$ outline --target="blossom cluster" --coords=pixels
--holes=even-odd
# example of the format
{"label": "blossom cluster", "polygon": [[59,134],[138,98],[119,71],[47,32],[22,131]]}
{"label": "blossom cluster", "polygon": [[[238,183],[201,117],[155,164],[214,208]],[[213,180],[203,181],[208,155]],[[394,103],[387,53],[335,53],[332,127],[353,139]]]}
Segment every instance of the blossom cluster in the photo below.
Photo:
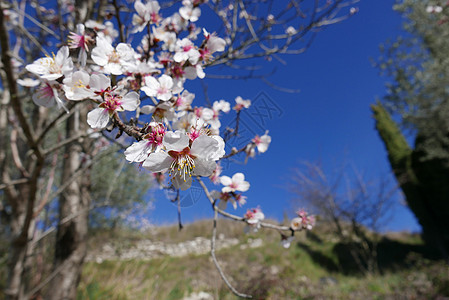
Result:
{"label": "blossom cluster", "polygon": [[[134,3],[131,33],[133,44],[117,40],[120,36],[111,20],[102,23],[92,20],[76,25],[76,31],[68,34],[66,44],[54,54],[40,58],[25,67],[33,78],[22,78],[18,83],[25,87],[34,89],[33,98],[35,104],[46,107],[56,106],[69,112],[71,106],[70,102],[87,101],[92,108],[87,114],[87,124],[96,132],[117,128],[135,140],[124,152],[125,159],[131,163],[136,163],[153,174],[159,184],[182,190],[189,189],[196,177],[207,177],[212,183],[224,185],[221,190],[210,193],[223,211],[230,202],[234,208],[246,204],[246,196],[241,194],[249,190],[250,184],[240,171],[231,177],[221,174],[220,160],[226,157],[225,140],[221,135],[221,117],[231,112],[231,106],[238,118],[241,111],[251,107],[251,100],[236,96],[234,104],[222,99],[213,102],[208,106],[193,105],[196,95],[187,89],[189,80],[201,79],[206,76],[206,69],[227,46],[226,40],[195,25],[201,15],[201,6],[205,0],[184,0],[178,10],[168,17],[163,17],[159,3],[155,1],[143,2],[139,0]],[[262,136],[256,135],[241,151],[248,157],[254,157],[257,149],[258,153],[265,153],[272,142],[267,130]],[[264,216],[260,208],[248,210],[244,217],[250,227],[257,230]],[[306,228],[313,226],[309,216],[297,223]],[[234,148],[228,156],[238,153]]]}

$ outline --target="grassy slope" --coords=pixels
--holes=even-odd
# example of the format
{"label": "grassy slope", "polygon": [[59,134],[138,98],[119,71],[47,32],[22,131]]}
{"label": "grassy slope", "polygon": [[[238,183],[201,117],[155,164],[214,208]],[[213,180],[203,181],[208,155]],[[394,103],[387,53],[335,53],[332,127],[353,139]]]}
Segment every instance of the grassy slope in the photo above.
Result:
{"label": "grassy slope", "polygon": [[[261,238],[265,241],[262,247],[242,250],[239,245],[218,251],[217,256],[226,272],[235,286],[239,291],[251,294],[258,299],[428,299],[439,295],[449,296],[449,269],[443,263],[426,259],[427,254],[416,237],[403,234],[400,240],[385,239],[381,244],[379,252],[383,274],[368,276],[362,276],[351,262],[343,245],[337,245],[331,234],[322,231],[306,238],[306,233],[300,233],[289,250],[279,246],[279,237],[276,232],[268,231],[251,235],[242,235],[243,225],[220,220],[219,229],[227,238],[239,236],[242,242],[250,238]],[[131,261],[109,261],[101,263],[90,262],[86,264],[79,290],[79,299],[181,299],[193,292],[204,291],[214,295],[215,299],[235,299],[221,280],[211,260],[209,255],[192,255],[184,257],[165,257],[148,261],[135,260]],[[143,238],[167,242],[178,242],[192,239],[197,236],[210,237],[211,221],[203,221],[188,225],[180,232],[174,227],[164,227],[151,234],[145,235],[120,232],[114,235],[117,242],[131,244],[138,239]],[[92,246],[101,244],[101,235],[97,234],[92,241]]]}

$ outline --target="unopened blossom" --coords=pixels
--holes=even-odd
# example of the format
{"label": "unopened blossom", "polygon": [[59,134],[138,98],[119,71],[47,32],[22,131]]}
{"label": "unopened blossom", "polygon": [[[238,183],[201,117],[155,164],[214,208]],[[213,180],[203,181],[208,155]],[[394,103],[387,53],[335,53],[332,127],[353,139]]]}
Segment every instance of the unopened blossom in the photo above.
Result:
{"label": "unopened blossom", "polygon": [[58,51],[56,55],[44,57],[37,60],[31,64],[27,65],[26,68],[28,71],[38,76],[42,79],[49,80],[47,81],[55,80],[73,71],[73,63],[69,55],[69,49],[66,45]]}
{"label": "unopened blossom", "polygon": [[285,31],[287,35],[292,35],[296,34],[297,31],[296,30],[293,26],[289,26],[286,30],[287,31]]}
{"label": "unopened blossom", "polygon": [[129,64],[133,64],[134,60],[134,51],[129,44],[119,43],[115,49],[114,48],[109,41],[101,37],[97,37],[96,42],[96,47],[92,51],[91,57],[94,62],[98,65],[102,67],[105,73],[109,73],[115,75],[119,75],[123,74]]}
{"label": "unopened blossom", "polygon": [[63,108],[68,114],[68,110],[65,106],[58,93],[58,91],[60,84],[54,81],[51,81],[42,83],[40,87],[35,92],[32,97],[34,103],[40,106],[47,107],[53,107],[56,103],[58,107]]}
{"label": "unopened blossom", "polygon": [[89,112],[87,116],[87,123],[93,128],[103,128],[107,126],[110,117],[112,117],[115,112],[120,112],[125,110],[130,111],[136,110],[140,103],[139,96],[136,92],[132,92],[128,93],[124,96],[114,93],[109,92],[105,92],[103,96],[104,101],[98,105],[99,107]]}
{"label": "unopened blossom", "polygon": [[192,142],[188,134],[180,130],[175,132],[167,132],[164,137],[163,142],[166,151],[151,154],[143,163],[143,167],[152,172],[161,172],[168,171],[172,182],[175,187],[184,190],[188,189],[191,185],[192,181],[192,176],[210,176],[216,168],[216,161],[224,155],[224,142],[221,137],[204,135],[198,137]]}
{"label": "unopened blossom", "polygon": [[162,147],[163,138],[165,137],[166,130],[163,124],[159,123],[151,122],[149,128],[150,132],[144,135],[141,141],[135,142],[129,147],[124,152],[126,160],[133,162],[142,162],[152,153],[159,152]]}
{"label": "unopened blossom", "polygon": [[244,100],[241,96],[237,96],[235,100],[236,104],[233,108],[234,110],[239,111],[243,109],[244,108],[249,108],[251,104],[251,100]]}
{"label": "unopened blossom", "polygon": [[250,186],[249,182],[245,181],[245,177],[243,173],[237,173],[232,176],[232,180],[229,176],[224,176],[220,177],[220,182],[225,186],[222,188],[222,192],[232,192],[239,191],[244,192],[248,190]]}
{"label": "unopened blossom", "polygon": [[15,27],[19,25],[18,19],[19,15],[18,13],[13,10],[7,9],[3,9],[3,14],[4,16],[7,29],[10,30]]}
{"label": "unopened blossom", "polygon": [[77,28],[76,34],[75,32],[70,32],[69,39],[69,47],[72,49],[79,49],[79,53],[78,58],[79,61],[83,67],[86,65],[87,57],[87,53],[89,50],[88,45],[93,42],[92,38],[88,35],[85,32],[85,26],[82,24],[77,24],[76,28]]}
{"label": "unopened blossom", "polygon": [[157,79],[151,76],[145,77],[145,85],[141,89],[146,95],[151,97],[155,97],[160,100],[165,101],[171,99],[172,95],[173,79],[169,76],[164,74]]}
{"label": "unopened blossom", "polygon": [[285,249],[286,247],[286,249],[290,247],[293,240],[294,240],[294,236],[293,235],[289,236],[286,236],[281,234],[281,244]]}
{"label": "unopened blossom", "polygon": [[350,14],[352,15],[356,14],[359,10],[359,9],[355,7],[351,7],[350,10]]}

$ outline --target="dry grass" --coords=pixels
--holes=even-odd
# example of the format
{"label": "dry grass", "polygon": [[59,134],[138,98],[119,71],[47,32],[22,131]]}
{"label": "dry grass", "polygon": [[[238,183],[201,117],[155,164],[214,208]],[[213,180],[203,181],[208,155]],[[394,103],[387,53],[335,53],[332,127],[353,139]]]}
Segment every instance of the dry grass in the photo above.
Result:
{"label": "dry grass", "polygon": [[[365,277],[355,271],[349,273],[345,269],[351,267],[336,249],[339,249],[330,232],[317,230],[309,239],[302,232],[289,250],[279,246],[279,237],[276,232],[266,231],[249,236],[241,234],[244,224],[220,220],[219,229],[226,237],[241,237],[243,242],[250,238],[263,238],[264,247],[240,249],[240,245],[218,251],[217,256],[231,281],[241,292],[250,293],[257,299],[432,299],[440,296],[449,296],[449,267],[441,262],[426,259],[415,236],[401,235],[401,241],[388,241],[385,252],[402,258],[402,262],[395,257],[394,262],[386,261],[390,267],[383,268],[383,274],[377,274]],[[80,287],[80,299],[180,299],[194,292],[205,291],[213,295],[215,299],[236,299],[225,286],[212,263],[209,255],[191,255],[184,257],[165,257],[147,261],[110,261],[99,264],[91,262],[86,265]],[[198,236],[210,236],[210,220],[190,224],[180,234],[176,227],[163,227],[154,232],[145,234],[145,238],[173,243],[188,240]],[[139,237],[127,235],[130,241]]]}

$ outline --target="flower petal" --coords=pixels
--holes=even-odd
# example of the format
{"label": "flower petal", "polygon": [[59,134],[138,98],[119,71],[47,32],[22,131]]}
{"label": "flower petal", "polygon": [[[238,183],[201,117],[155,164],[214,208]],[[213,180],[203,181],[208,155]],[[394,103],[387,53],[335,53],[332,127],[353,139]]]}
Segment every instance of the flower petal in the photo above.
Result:
{"label": "flower petal", "polygon": [[184,149],[189,146],[189,138],[184,132],[180,131],[175,131],[177,132],[167,132],[164,137],[163,141],[163,145],[169,150],[178,151],[178,152],[183,150]]}
{"label": "flower petal", "polygon": [[129,92],[123,97],[122,102],[122,106],[125,110],[129,111],[133,111],[137,109],[137,108],[140,104],[139,94],[135,92]]}
{"label": "flower petal", "polygon": [[160,152],[156,153],[153,153],[149,155],[142,165],[144,168],[152,172],[161,172],[167,170],[170,166],[173,161],[173,158],[164,152]]}
{"label": "flower petal", "polygon": [[96,108],[88,113],[87,118],[87,122],[91,127],[92,128],[102,128],[106,127],[109,121],[109,116],[108,111],[102,108]]}
{"label": "flower petal", "polygon": [[216,165],[215,161],[211,161],[205,160],[202,159],[197,157],[194,161],[195,161],[195,167],[193,173],[198,176],[208,176],[212,175],[214,170],[216,169]]}

